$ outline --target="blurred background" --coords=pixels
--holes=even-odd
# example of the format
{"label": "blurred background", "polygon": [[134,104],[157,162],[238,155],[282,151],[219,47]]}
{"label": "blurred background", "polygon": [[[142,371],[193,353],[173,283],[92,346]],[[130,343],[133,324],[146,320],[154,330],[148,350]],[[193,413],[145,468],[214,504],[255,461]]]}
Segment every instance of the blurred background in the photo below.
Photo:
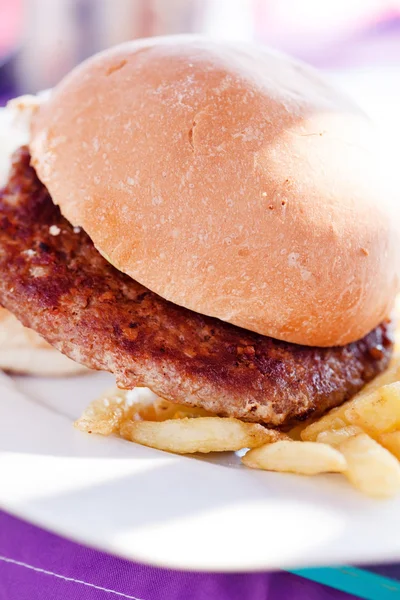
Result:
{"label": "blurred background", "polygon": [[323,69],[390,68],[400,65],[400,0],[0,0],[0,92],[3,96],[9,93],[10,87],[18,93],[33,92],[52,86],[75,65],[91,54],[120,42],[134,38],[176,33],[197,32],[224,39],[252,41],[269,44],[303,59]]}
{"label": "blurred background", "polygon": [[0,0],[0,106],[10,97],[25,93],[31,93],[53,86],[76,64],[95,52],[120,42],[138,37],[188,32],[196,32],[223,39],[252,41],[274,46],[298,57],[324,70],[353,96],[380,126],[383,134],[395,139],[400,132],[400,120],[397,115],[400,98],[400,0]]}

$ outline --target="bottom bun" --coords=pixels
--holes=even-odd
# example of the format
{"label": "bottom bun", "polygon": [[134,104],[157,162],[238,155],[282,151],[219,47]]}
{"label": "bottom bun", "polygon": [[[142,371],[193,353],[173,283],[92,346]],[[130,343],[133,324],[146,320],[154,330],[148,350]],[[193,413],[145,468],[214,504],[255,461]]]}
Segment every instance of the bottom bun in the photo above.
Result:
{"label": "bottom bun", "polygon": [[9,371],[16,373],[43,376],[66,376],[89,372],[87,368],[73,361],[54,348],[35,332],[25,327],[7,310],[0,308],[0,370]]}

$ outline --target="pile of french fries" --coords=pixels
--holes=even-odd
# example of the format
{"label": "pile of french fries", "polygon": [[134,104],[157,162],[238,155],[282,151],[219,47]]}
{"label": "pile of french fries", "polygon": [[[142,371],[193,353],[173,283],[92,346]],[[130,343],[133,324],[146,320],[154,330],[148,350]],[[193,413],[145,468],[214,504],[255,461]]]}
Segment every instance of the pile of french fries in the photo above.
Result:
{"label": "pile of french fries", "polygon": [[352,485],[365,494],[377,497],[390,497],[400,490],[400,355],[394,358],[390,367],[349,401],[329,412],[320,419],[297,426],[286,434],[257,424],[244,422],[237,419],[218,417],[204,410],[175,404],[157,397],[142,402],[139,392],[135,401],[129,401],[129,392],[113,389],[92,403],[75,423],[76,427],[83,431],[105,435],[116,434],[130,441],[154,448],[179,454],[247,450],[242,459],[243,464],[251,468],[310,475],[321,473],[342,473]]}

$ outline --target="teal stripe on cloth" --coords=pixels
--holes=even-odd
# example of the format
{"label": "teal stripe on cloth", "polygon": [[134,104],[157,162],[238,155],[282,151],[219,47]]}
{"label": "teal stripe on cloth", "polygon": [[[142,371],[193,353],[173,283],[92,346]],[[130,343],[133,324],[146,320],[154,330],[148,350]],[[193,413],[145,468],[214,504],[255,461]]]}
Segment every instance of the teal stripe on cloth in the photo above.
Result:
{"label": "teal stripe on cloth", "polygon": [[308,568],[289,571],[292,573],[311,580],[354,595],[367,600],[398,600],[400,597],[400,582],[368,571],[363,569],[350,566],[339,566],[341,567]]}

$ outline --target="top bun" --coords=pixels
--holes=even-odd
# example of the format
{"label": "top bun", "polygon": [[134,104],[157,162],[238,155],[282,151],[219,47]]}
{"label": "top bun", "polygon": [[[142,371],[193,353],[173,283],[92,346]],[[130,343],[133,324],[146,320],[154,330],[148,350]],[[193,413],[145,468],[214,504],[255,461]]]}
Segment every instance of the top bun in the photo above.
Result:
{"label": "top bun", "polygon": [[119,269],[163,297],[179,305],[278,339],[307,345],[326,346],[346,344],[364,336],[389,315],[398,285],[397,239],[389,218],[382,208],[382,192],[370,123],[363,113],[309,67],[265,48],[215,42],[198,37],[180,36],[133,41],[98,54],[72,71],[55,89],[49,101],[43,103],[33,117],[30,148],[37,173],[70,223],[84,228],[100,252]]}

